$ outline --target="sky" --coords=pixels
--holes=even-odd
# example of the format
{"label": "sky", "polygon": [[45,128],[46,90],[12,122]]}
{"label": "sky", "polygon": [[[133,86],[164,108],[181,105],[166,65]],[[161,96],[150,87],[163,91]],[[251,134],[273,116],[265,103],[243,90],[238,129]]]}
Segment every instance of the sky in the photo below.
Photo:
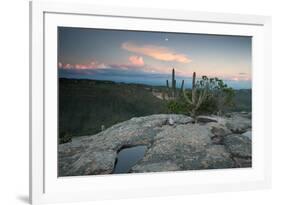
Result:
{"label": "sky", "polygon": [[238,89],[251,88],[251,37],[243,36],[232,36],[200,34],[155,32],[97,29],[87,28],[58,27],[58,61],[59,77],[82,79],[109,80],[117,82],[132,83],[138,83],[152,85],[166,85],[166,79],[170,79],[173,67],[176,74],[177,86],[180,86],[180,81],[184,78],[186,87],[190,87],[192,73],[196,72],[198,79],[205,75],[209,77],[217,77],[223,80],[231,87]]}

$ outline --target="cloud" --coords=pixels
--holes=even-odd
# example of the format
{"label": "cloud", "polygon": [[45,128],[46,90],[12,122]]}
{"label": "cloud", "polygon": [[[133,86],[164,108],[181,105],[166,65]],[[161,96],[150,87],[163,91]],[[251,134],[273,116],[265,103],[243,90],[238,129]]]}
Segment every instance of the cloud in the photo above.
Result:
{"label": "cloud", "polygon": [[144,62],[143,57],[139,56],[130,56],[128,59],[128,61],[124,63],[111,63],[113,64],[104,63],[98,62],[100,61],[93,60],[89,63],[78,63],[74,64],[64,63],[64,64],[60,62],[58,64],[58,68],[61,69],[67,69],[86,70],[106,69],[113,68],[122,69],[126,70],[131,69],[141,69],[145,67],[146,66]]}
{"label": "cloud", "polygon": [[177,53],[174,51],[166,47],[151,45],[145,45],[141,46],[133,43],[131,42],[126,42],[121,45],[122,49],[135,53],[145,55],[153,58],[158,60],[167,61],[171,61],[183,63],[187,63],[191,62],[191,58],[190,60],[185,54]]}
{"label": "cloud", "polygon": [[240,71],[239,75],[247,75],[247,73],[241,72]]}
{"label": "cloud", "polygon": [[237,74],[235,75],[226,76],[225,78],[230,79],[228,80],[239,81],[250,81],[251,79],[251,75],[248,75],[250,74],[244,72],[240,72],[240,74],[239,72],[237,76]]}
{"label": "cloud", "polygon": [[129,60],[133,65],[140,66],[144,66],[144,62],[142,57],[140,56],[131,56],[130,55]]}
{"label": "cloud", "polygon": [[62,68],[66,69],[70,69],[73,68],[73,65],[69,64],[64,64],[66,65],[62,65]]}
{"label": "cloud", "polygon": [[76,64],[72,64],[66,63],[64,64],[60,62],[58,63],[58,67],[61,69],[72,69],[81,70],[85,70],[98,69],[96,68],[101,69],[108,68],[108,66],[106,64],[98,62],[99,61],[93,60],[89,63],[82,64],[84,63]]}
{"label": "cloud", "polygon": [[92,68],[107,68],[107,65],[105,63],[101,63],[95,60],[93,60],[90,64]]}
{"label": "cloud", "polygon": [[238,81],[250,81],[251,79],[251,77],[247,76],[232,76],[234,77],[230,78],[231,80]]}
{"label": "cloud", "polygon": [[[172,67],[162,66],[158,66],[145,64],[143,57],[141,56],[131,55],[133,56],[129,56],[127,62],[121,63],[102,63],[98,61],[94,60],[88,62],[90,63],[76,63],[72,64],[68,63],[63,63],[59,62],[58,67],[61,70],[72,70],[76,72],[80,72],[80,71],[84,73],[91,72],[97,70],[108,70],[113,69],[121,71],[122,70],[127,72],[130,70],[132,70],[149,73],[155,73],[170,74],[172,69]],[[177,74],[180,75],[185,76],[188,74],[183,70],[179,68],[178,70],[177,68]]]}
{"label": "cloud", "polygon": [[74,65],[75,69],[85,70],[83,69],[90,69],[93,67],[90,65],[76,64]]}

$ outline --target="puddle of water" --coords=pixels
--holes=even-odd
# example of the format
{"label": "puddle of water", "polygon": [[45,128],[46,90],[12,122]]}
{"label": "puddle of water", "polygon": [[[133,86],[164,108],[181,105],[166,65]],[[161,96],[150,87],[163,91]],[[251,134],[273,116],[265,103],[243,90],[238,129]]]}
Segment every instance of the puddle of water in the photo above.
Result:
{"label": "puddle of water", "polygon": [[121,149],[117,156],[117,162],[113,173],[115,174],[122,173],[128,173],[131,168],[140,160],[144,157],[145,152],[147,148],[143,145],[139,145],[141,146],[137,146]]}

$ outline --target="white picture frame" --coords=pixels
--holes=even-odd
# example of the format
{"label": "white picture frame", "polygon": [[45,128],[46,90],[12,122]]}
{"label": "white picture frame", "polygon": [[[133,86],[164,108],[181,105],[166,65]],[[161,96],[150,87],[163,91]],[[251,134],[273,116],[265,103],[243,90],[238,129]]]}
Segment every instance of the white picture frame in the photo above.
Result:
{"label": "white picture frame", "polygon": [[[39,204],[54,202],[68,202],[136,197],[156,196],[227,191],[235,191],[266,188],[271,187],[271,54],[271,18],[264,16],[195,12],[180,10],[171,10],[99,6],[88,4],[35,1],[30,3],[30,134],[30,203]],[[159,173],[113,176],[90,176],[57,178],[57,155],[56,102],[56,73],[53,68],[57,69],[56,48],[56,29],[58,25],[100,28],[125,29],[155,31],[185,32],[232,35],[247,35],[253,37],[252,57],[253,71],[252,77],[253,82],[253,167],[246,169],[207,170]]]}

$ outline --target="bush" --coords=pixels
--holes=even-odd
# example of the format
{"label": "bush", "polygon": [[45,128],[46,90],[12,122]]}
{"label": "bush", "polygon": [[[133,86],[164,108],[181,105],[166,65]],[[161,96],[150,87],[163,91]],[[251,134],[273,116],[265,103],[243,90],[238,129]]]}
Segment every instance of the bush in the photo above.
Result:
{"label": "bush", "polygon": [[206,99],[207,100],[203,102],[199,108],[197,112],[199,113],[197,114],[212,114],[217,113],[219,109],[218,108],[217,100],[213,97],[210,97],[210,96]]}
{"label": "bush", "polygon": [[222,114],[230,108],[235,106],[233,99],[234,99],[235,94],[233,89],[227,86],[221,79],[215,78],[209,78],[206,76],[202,76],[202,79],[196,81],[196,75],[194,72],[193,76],[193,80],[192,89],[183,91],[183,95],[175,99],[168,101],[167,105],[170,112],[178,114],[189,114],[195,119],[198,114]]}
{"label": "bush", "polygon": [[187,105],[181,100],[171,100],[167,102],[167,106],[169,110],[171,113],[180,114],[187,114],[187,110],[186,107]]}

